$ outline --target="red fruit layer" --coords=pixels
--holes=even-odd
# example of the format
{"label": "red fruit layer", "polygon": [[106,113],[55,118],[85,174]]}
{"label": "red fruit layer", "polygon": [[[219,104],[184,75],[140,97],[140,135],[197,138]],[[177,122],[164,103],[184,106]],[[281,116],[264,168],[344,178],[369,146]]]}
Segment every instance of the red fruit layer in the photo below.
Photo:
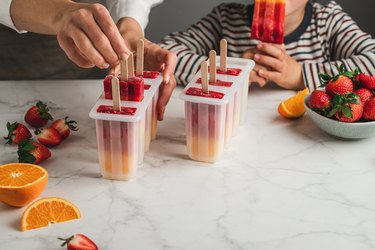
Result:
{"label": "red fruit layer", "polygon": [[148,71],[144,71],[143,74],[143,76],[141,77],[151,79],[155,79],[161,74],[158,72]]}
{"label": "red fruit layer", "polygon": [[[231,87],[233,83],[233,82],[224,81],[217,79],[216,83],[211,83],[210,81],[209,85],[216,86]],[[198,79],[197,79],[196,83],[200,84],[202,83],[202,79],[200,78]]]}
{"label": "red fruit layer", "polygon": [[149,90],[151,87],[151,85],[149,84],[145,84],[144,87],[145,90]]}
{"label": "red fruit layer", "polygon": [[221,99],[223,98],[225,94],[221,93],[222,92],[209,91],[209,93],[203,93],[202,89],[200,88],[191,87],[186,91],[186,95],[198,96],[210,98]]}
{"label": "red fruit layer", "polygon": [[97,110],[98,113],[116,114],[127,115],[134,115],[136,112],[137,108],[129,107],[121,107],[121,111],[114,110],[113,106],[101,105],[100,105]]}
{"label": "red fruit layer", "polygon": [[[242,71],[241,69],[235,68],[227,68],[227,71],[223,71],[219,68],[221,67],[217,67],[217,74],[221,74],[234,76],[238,76]],[[209,66],[208,68],[210,68]]]}
{"label": "red fruit layer", "polygon": [[284,40],[284,30],[285,8],[285,1],[273,1],[265,2],[256,0],[255,3],[253,18],[251,34],[251,38],[259,40],[265,42],[282,44]]}
{"label": "red fruit layer", "polygon": [[[138,102],[143,100],[144,96],[144,83],[143,78],[139,77],[131,77],[126,81],[120,80],[120,99],[126,101],[136,101]],[[105,99],[112,99],[112,91],[111,82],[112,76],[107,76],[104,80],[104,87]]]}

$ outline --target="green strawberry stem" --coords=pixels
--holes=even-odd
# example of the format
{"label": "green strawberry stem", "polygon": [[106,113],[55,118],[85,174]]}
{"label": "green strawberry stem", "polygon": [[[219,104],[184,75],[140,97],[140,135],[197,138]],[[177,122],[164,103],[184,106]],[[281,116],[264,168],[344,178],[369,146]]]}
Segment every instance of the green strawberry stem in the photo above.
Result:
{"label": "green strawberry stem", "polygon": [[74,236],[73,234],[71,237],[67,238],[66,239],[62,238],[59,237],[58,239],[62,241],[64,241],[61,245],[61,247],[63,247],[67,244],[72,240],[73,240]]}

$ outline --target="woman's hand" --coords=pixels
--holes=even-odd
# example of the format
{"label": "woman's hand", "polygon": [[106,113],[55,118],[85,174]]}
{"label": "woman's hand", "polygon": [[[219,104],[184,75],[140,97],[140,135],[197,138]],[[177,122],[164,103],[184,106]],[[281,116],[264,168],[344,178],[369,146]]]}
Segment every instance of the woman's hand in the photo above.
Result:
{"label": "woman's hand", "polygon": [[102,69],[115,65],[119,63],[120,58],[127,58],[130,51],[126,46],[122,37],[111,17],[108,11],[103,5],[97,4],[78,4],[74,3],[67,7],[57,28],[57,38],[60,45],[70,59],[79,66],[85,68],[89,68],[95,66]]}

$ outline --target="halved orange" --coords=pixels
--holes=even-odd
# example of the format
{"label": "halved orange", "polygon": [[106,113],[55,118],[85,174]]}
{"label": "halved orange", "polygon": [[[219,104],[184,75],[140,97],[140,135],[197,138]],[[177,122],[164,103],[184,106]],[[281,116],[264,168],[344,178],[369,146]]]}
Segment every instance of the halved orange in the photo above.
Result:
{"label": "halved orange", "polygon": [[4,165],[0,166],[0,201],[12,206],[20,207],[25,206],[41,194],[45,187],[48,181],[48,175],[47,171],[43,168],[37,165],[25,163],[11,163]]}
{"label": "halved orange", "polygon": [[81,215],[79,210],[75,205],[64,199],[55,197],[45,198],[36,201],[26,208],[23,214],[21,224],[21,230],[24,231],[48,226],[51,224],[63,222],[76,219],[81,218]]}
{"label": "halved orange", "polygon": [[278,111],[281,116],[288,118],[297,118],[302,116],[306,111],[304,104],[304,100],[305,98],[309,93],[309,92],[308,88],[303,89],[305,90],[300,91],[295,95],[280,103],[279,108],[278,106]]}

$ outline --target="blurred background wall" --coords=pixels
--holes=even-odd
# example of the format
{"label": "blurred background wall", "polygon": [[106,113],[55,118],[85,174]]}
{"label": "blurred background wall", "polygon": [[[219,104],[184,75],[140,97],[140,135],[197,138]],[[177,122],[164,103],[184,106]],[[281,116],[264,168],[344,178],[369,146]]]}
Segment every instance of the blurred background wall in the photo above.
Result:
{"label": "blurred background wall", "polygon": [[[191,24],[195,23],[208,13],[210,12],[213,7],[223,2],[237,2],[247,4],[253,2],[252,0],[234,0],[230,1],[218,0],[165,0],[164,3],[152,9],[149,25],[146,30],[146,35],[149,39],[157,42],[166,35],[172,32],[184,30]],[[374,21],[371,19],[373,10],[375,10],[375,0],[336,0],[343,8],[359,25],[364,31],[371,33],[374,38],[375,35],[375,28]],[[326,0],[317,0],[321,3],[329,2]]]}

